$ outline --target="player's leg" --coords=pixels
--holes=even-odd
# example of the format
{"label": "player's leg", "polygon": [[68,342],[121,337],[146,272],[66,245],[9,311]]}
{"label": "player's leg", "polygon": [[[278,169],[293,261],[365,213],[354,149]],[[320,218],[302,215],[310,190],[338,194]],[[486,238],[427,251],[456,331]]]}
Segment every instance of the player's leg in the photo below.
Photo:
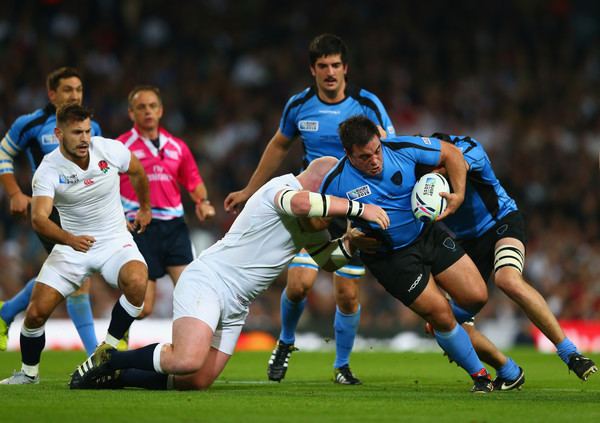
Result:
{"label": "player's leg", "polygon": [[334,321],[336,352],[334,364],[334,382],[347,385],[354,385],[361,384],[361,381],[354,375],[350,369],[349,361],[360,320],[359,286],[360,278],[365,273],[364,266],[360,265],[351,264],[342,268],[335,272],[333,277],[334,285],[334,293],[336,304],[336,311]]}
{"label": "player's leg", "polygon": [[63,301],[64,297],[59,291],[52,287],[43,283],[35,283],[30,302],[27,308],[26,314],[21,331],[20,342],[22,361],[21,371],[16,373],[11,377],[0,381],[0,384],[27,384],[39,382],[39,365],[42,351],[45,345],[45,336],[44,325],[48,318],[57,306]]}
{"label": "player's leg", "polygon": [[574,343],[566,336],[542,295],[532,286],[523,279],[522,272],[525,255],[525,248],[523,243],[515,238],[504,238],[496,242],[494,278],[496,285],[522,309],[534,325],[556,346],[559,357],[583,380],[587,380],[588,376],[597,371],[597,367],[593,361],[580,353]]}
{"label": "player's leg", "polygon": [[270,357],[267,371],[268,379],[279,382],[284,378],[287,371],[289,360],[292,352],[296,350],[294,345],[296,328],[305,306],[308,293],[314,284],[318,274],[318,266],[304,250],[296,256],[288,268],[286,288],[282,292],[280,302],[281,330],[278,342]]}
{"label": "player's leg", "polygon": [[2,302],[0,300],[0,351],[4,351],[7,349],[8,337],[8,331],[11,324],[17,314],[25,310],[30,301],[31,295],[35,282],[35,278],[32,278],[18,293],[9,300]]}
{"label": "player's leg", "polygon": [[94,322],[90,299],[90,292],[91,280],[101,280],[100,275],[95,274],[85,279],[81,287],[66,299],[66,307],[69,315],[74,324],[83,344],[88,356],[93,353],[98,343],[94,326]]}
{"label": "player's leg", "polygon": [[154,308],[156,293],[156,280],[152,279],[149,279],[147,284],[142,311],[137,318],[139,320],[143,319],[152,313]]}
{"label": "player's leg", "polygon": [[466,331],[456,321],[449,304],[436,285],[431,275],[426,287],[416,299],[408,306],[414,311],[430,323],[433,328],[436,340],[442,349],[446,352],[448,356],[467,372],[475,382],[473,392],[483,393],[493,390],[492,382],[487,371],[477,355]]}

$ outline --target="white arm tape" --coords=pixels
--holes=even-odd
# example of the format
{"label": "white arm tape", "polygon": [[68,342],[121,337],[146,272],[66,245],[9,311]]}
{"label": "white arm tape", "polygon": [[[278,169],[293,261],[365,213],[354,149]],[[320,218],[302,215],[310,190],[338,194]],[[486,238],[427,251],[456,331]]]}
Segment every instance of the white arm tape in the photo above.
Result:
{"label": "white arm tape", "polygon": [[[309,192],[310,209],[306,217],[326,217],[329,210],[330,203],[331,201],[329,196],[327,195]],[[279,198],[279,206],[285,213],[291,216],[298,216],[293,212],[291,203],[294,196],[300,192],[292,189],[283,192]]]}
{"label": "white arm tape", "polygon": [[346,248],[344,244],[344,239],[343,237],[306,249],[316,263],[321,267],[325,266],[330,259],[336,268],[340,268],[347,264],[353,256]]}

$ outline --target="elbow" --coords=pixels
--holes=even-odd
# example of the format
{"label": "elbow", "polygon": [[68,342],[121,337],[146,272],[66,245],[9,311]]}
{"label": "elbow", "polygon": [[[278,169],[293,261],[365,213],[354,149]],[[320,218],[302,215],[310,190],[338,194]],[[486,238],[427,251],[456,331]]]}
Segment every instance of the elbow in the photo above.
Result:
{"label": "elbow", "polygon": [[293,198],[291,204],[291,208],[295,216],[305,217],[309,215],[311,208],[310,201],[308,195],[303,195],[304,193],[296,194]]}

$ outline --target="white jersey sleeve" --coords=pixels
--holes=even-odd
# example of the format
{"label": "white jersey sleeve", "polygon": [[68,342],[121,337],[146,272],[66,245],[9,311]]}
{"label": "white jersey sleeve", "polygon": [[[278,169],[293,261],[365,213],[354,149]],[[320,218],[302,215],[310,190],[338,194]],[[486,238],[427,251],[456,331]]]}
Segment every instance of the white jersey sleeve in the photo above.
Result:
{"label": "white jersey sleeve", "polygon": [[59,181],[59,176],[53,167],[47,165],[47,163],[42,162],[41,164],[35,172],[32,181],[32,196],[44,196],[54,198],[57,185]]}

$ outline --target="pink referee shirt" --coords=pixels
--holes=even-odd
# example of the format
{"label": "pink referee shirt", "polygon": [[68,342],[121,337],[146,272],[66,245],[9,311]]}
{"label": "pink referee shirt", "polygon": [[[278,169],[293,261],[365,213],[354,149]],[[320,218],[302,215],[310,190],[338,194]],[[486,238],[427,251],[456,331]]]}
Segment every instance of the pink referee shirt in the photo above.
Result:
{"label": "pink referee shirt", "polygon": [[[117,138],[140,160],[149,180],[150,199],[153,219],[167,220],[182,217],[184,213],[181,198],[179,185],[183,186],[188,192],[192,192],[202,181],[194,158],[185,142],[173,136],[164,129],[159,128],[159,149],[157,149],[149,139],[142,137],[135,127]],[[120,186],[122,204],[127,218],[132,221],[139,208],[139,202],[127,175],[121,173]]]}

